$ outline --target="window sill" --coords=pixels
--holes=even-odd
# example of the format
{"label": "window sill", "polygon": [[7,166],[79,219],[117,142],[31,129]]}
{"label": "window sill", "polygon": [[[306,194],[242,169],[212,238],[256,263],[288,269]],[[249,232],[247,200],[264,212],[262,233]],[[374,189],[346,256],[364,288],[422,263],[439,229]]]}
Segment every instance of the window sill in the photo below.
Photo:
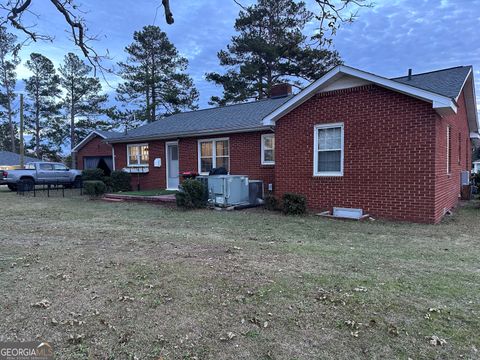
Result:
{"label": "window sill", "polygon": [[332,173],[330,174],[314,174],[313,177],[316,178],[343,178],[344,174],[338,174]]}
{"label": "window sill", "polygon": [[122,170],[124,170],[126,172],[133,174],[149,173],[149,167],[147,166],[128,166]]}

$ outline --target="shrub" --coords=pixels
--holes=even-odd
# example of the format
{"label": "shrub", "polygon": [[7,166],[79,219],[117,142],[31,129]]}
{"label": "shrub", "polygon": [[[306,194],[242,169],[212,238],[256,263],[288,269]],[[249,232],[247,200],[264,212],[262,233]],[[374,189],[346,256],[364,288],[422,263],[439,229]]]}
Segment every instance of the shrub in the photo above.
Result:
{"label": "shrub", "polygon": [[264,199],[265,205],[265,207],[267,210],[274,211],[279,209],[279,202],[277,198],[271,194],[267,194]]}
{"label": "shrub", "polygon": [[126,172],[120,171],[113,171],[111,174],[111,187],[113,192],[120,192],[131,191],[131,174]]}
{"label": "shrub", "polygon": [[205,207],[206,203],[205,196],[205,187],[199,180],[188,179],[183,181],[181,185],[181,192],[176,194],[176,200],[177,206],[182,208],[189,209],[200,208]]}
{"label": "shrub", "polygon": [[104,182],[99,180],[87,180],[89,181],[84,181],[83,185],[84,187],[84,192],[85,194],[90,196],[91,197],[99,197],[105,194],[106,190],[106,186]]}
{"label": "shrub", "polygon": [[87,169],[82,171],[82,180],[85,181],[93,181],[91,180],[103,181],[104,176],[104,171],[101,169],[97,169]]}
{"label": "shrub", "polygon": [[306,200],[305,196],[291,193],[285,193],[283,196],[283,210],[284,214],[289,215],[301,215],[306,213]]}
{"label": "shrub", "polygon": [[480,173],[476,173],[472,175],[472,179],[475,185],[479,186],[480,184]]}

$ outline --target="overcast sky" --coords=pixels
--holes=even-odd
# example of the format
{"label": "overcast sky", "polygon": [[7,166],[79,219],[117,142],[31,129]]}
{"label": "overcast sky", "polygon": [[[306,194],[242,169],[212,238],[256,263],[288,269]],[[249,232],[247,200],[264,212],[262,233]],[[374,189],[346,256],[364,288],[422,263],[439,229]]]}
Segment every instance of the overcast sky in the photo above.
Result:
{"label": "overcast sky", "polygon": [[[340,53],[346,64],[384,76],[391,77],[405,75],[408,68],[413,68],[414,73],[461,65],[474,65],[477,82],[477,94],[480,94],[480,46],[480,0],[377,0],[374,9],[360,9],[358,21],[343,27],[334,39],[335,47]],[[190,60],[189,70],[200,93],[200,108],[208,107],[208,99],[215,94],[220,94],[220,89],[204,80],[204,73],[214,71],[220,71],[216,53],[225,47],[234,33],[233,28],[234,21],[240,9],[233,0],[170,0],[176,24],[166,26],[162,7],[157,7],[161,0],[77,0],[85,13],[90,33],[98,35],[100,40],[94,44],[99,53],[108,51],[114,62],[124,59],[124,47],[132,41],[132,33],[146,25],[155,24],[160,26],[183,55]],[[25,60],[31,52],[40,52],[50,58],[58,65],[66,52],[78,52],[70,41],[62,18],[48,1],[34,2],[35,6],[32,10],[38,17],[36,31],[56,37],[53,43],[43,42],[33,43],[23,49],[21,56]],[[28,77],[28,71],[22,66],[19,70],[19,79]],[[120,79],[110,75],[109,81],[114,86]],[[308,0],[307,4],[312,11],[316,10],[313,0]],[[313,33],[316,23],[309,26],[309,33]],[[245,5],[253,1],[239,0]],[[106,92],[114,91],[105,85]]]}

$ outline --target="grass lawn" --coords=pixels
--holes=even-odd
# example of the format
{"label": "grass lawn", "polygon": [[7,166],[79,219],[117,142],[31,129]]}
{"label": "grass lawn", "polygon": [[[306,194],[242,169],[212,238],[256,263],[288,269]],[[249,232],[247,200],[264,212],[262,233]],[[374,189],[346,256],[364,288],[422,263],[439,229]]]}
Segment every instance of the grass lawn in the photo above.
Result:
{"label": "grass lawn", "polygon": [[[480,210],[469,204],[438,226],[373,221],[363,223],[334,221],[311,217],[291,218],[257,209],[238,212],[197,211],[185,212],[153,205],[128,203],[107,203],[79,198],[43,198],[19,197],[12,193],[0,192],[0,287],[0,335],[1,340],[43,340],[53,343],[58,359],[453,359],[478,359],[480,355]],[[429,344],[431,335],[447,341],[442,346]]]}
{"label": "grass lawn", "polygon": [[150,196],[154,196],[167,195],[175,194],[178,192],[174,190],[157,189],[153,189],[151,190],[136,191],[122,192],[118,194],[127,195]]}

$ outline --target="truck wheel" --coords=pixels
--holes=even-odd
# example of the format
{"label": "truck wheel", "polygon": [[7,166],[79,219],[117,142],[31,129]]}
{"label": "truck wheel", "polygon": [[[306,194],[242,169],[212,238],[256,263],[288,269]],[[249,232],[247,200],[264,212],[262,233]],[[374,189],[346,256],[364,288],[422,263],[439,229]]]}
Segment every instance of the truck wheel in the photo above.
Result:
{"label": "truck wheel", "polygon": [[17,190],[17,186],[15,185],[10,184],[8,185],[7,185],[9,190],[16,192]]}
{"label": "truck wheel", "polygon": [[76,177],[73,183],[73,188],[76,188],[77,189],[82,187],[82,181],[81,177]]}
{"label": "truck wheel", "polygon": [[30,179],[25,179],[20,181],[24,182],[23,183],[22,185],[23,187],[23,191],[33,191],[35,186],[35,184],[34,180]]}

